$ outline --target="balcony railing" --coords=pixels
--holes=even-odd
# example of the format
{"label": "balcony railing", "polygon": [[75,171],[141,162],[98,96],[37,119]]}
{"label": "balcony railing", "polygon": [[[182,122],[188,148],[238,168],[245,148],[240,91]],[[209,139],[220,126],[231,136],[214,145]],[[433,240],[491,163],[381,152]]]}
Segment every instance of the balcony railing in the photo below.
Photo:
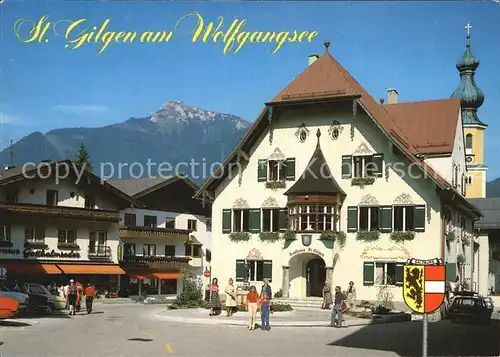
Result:
{"label": "balcony railing", "polygon": [[88,251],[88,255],[89,259],[103,259],[110,260],[112,256],[112,252],[111,247],[107,246],[104,246],[99,245],[95,246],[89,246]]}
{"label": "balcony railing", "polygon": [[179,229],[169,228],[151,227],[133,226],[124,226],[120,228],[120,237],[123,238],[173,238],[181,240],[187,240],[192,230]]}
{"label": "balcony railing", "polygon": [[121,263],[123,266],[131,268],[140,268],[163,269],[185,269],[189,267],[189,261],[192,259],[189,257],[174,257],[152,256],[147,256],[125,255]]}
{"label": "balcony railing", "polygon": [[89,209],[76,207],[54,206],[32,204],[20,203],[12,203],[0,202],[0,215],[10,215],[8,216],[19,215],[44,216],[49,217],[57,217],[70,218],[84,220],[102,221],[115,222],[119,222],[119,215],[118,211],[113,211],[97,209]]}

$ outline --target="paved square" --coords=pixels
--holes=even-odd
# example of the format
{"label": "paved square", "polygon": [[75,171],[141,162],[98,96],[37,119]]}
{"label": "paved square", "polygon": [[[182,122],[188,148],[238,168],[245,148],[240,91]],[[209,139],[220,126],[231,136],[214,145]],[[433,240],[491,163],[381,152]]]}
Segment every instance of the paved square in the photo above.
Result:
{"label": "paved square", "polygon": [[[93,315],[83,314],[71,317],[65,315],[42,318],[14,320],[3,324],[0,330],[2,343],[1,356],[48,356],[96,356],[100,357],[121,356],[166,356],[170,355],[216,357],[284,356],[291,357],[298,356],[421,356],[421,322],[416,322],[352,327],[337,329],[322,327],[275,327],[270,331],[248,331],[244,326],[206,325],[195,325],[168,322],[157,319],[155,315],[163,311],[165,307],[150,305],[114,305],[96,304]],[[447,321],[431,323],[429,327],[429,355],[464,356],[468,355],[483,356],[499,355],[499,328],[495,321],[489,326],[478,326],[454,324]]]}

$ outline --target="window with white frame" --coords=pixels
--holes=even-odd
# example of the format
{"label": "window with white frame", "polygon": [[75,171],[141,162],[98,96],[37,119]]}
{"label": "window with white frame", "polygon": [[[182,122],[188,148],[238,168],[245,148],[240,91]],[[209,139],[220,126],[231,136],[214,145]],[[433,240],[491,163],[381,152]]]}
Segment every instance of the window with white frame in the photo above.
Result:
{"label": "window with white frame", "polygon": [[412,204],[408,206],[393,206],[393,213],[394,231],[414,231],[415,227],[414,220],[415,208]]}
{"label": "window with white frame", "polygon": [[286,160],[269,160],[268,163],[268,181],[286,181],[287,165]]}
{"label": "window with white frame", "polygon": [[371,231],[380,229],[379,222],[379,215],[380,209],[376,206],[371,206],[369,207],[359,207],[359,229],[363,231]]}
{"label": "window with white frame", "polygon": [[376,172],[376,166],[374,160],[373,155],[365,155],[363,156],[353,156],[353,178],[371,177],[375,177],[374,173]]}
{"label": "window with white frame", "polygon": [[336,206],[316,205],[300,205],[290,207],[289,212],[290,218],[291,230],[296,231],[312,231],[316,232],[331,231],[337,231],[337,220],[338,214]]}
{"label": "window with white frame", "polygon": [[0,241],[9,242],[10,240],[10,226],[8,225],[0,225]]}
{"label": "window with white frame", "polygon": [[248,209],[234,209],[233,212],[233,232],[248,232],[249,230],[249,222],[250,210]]}
{"label": "window with white frame", "polygon": [[45,229],[42,227],[26,227],[25,230],[25,241],[30,242],[43,242],[45,238]]}
{"label": "window with white frame", "polygon": [[279,214],[280,210],[278,209],[262,209],[262,231],[265,232],[279,232]]}
{"label": "window with white frame", "polygon": [[63,243],[72,244],[76,243],[76,230],[70,229],[59,229],[58,232],[58,243]]}
{"label": "window with white frame", "polygon": [[156,245],[154,244],[144,244],[143,247],[143,255],[146,256],[156,256]]}
{"label": "window with white frame", "polygon": [[264,277],[264,261],[260,260],[247,260],[247,263],[249,267],[249,280],[252,281],[263,281]]}
{"label": "window with white frame", "polygon": [[375,285],[396,285],[396,262],[375,262]]}

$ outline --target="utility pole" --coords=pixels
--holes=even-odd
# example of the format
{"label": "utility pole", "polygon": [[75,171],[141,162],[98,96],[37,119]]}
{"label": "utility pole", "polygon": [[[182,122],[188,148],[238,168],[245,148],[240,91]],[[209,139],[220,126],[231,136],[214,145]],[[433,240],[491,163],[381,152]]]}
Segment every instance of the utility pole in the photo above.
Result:
{"label": "utility pole", "polygon": [[13,164],[13,158],[14,154],[13,149],[13,139],[11,139],[10,142],[10,165],[12,168]]}

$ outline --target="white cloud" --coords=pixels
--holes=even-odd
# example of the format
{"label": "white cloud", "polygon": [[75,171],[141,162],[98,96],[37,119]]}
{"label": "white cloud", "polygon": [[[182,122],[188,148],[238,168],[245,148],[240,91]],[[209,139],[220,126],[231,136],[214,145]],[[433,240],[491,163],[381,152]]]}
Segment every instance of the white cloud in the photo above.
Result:
{"label": "white cloud", "polygon": [[93,113],[100,113],[108,111],[108,107],[100,105],[58,105],[53,108],[53,110],[69,114],[75,114],[79,115]]}
{"label": "white cloud", "polygon": [[3,112],[0,112],[0,124],[10,124],[21,121],[20,120],[20,118],[16,116],[7,114]]}

